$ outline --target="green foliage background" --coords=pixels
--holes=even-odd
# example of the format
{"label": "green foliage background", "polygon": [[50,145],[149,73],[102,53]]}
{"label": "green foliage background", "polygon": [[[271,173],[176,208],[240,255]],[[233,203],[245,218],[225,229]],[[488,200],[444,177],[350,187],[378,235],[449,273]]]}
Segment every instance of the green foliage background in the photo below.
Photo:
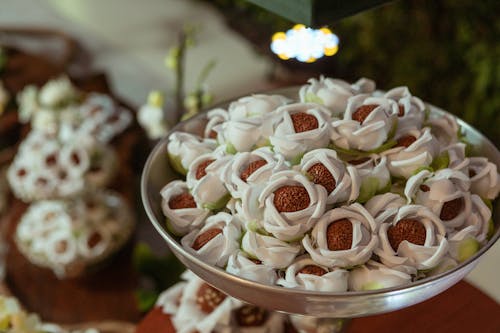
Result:
{"label": "green foliage background", "polygon": [[[329,25],[340,38],[340,49],[337,55],[327,60],[317,61],[323,64],[312,64],[305,70],[316,74],[325,73],[350,80],[354,80],[362,76],[376,79],[379,88],[386,89],[400,85],[407,85],[412,93],[431,103],[454,113],[486,134],[496,146],[500,146],[500,43],[500,18],[500,0],[398,0]],[[290,28],[292,23],[241,0],[214,0],[209,2],[217,6],[226,17],[231,16],[238,24],[237,30],[253,42],[261,53],[269,55],[269,41],[272,33]],[[291,63],[286,65],[304,71],[304,65]],[[251,28],[238,28],[246,25]]]}

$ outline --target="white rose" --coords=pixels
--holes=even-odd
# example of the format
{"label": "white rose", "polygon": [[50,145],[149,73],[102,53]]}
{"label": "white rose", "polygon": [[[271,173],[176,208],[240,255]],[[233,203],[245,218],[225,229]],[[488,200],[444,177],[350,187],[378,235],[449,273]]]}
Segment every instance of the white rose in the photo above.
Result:
{"label": "white rose", "polygon": [[78,93],[70,81],[67,77],[62,77],[48,82],[40,89],[39,96],[39,100],[42,106],[46,106],[51,108],[58,107],[71,101],[77,98]]}
{"label": "white rose", "polygon": [[236,217],[226,213],[220,212],[215,215],[208,217],[203,227],[199,230],[193,230],[181,239],[181,243],[185,250],[207,263],[221,267],[224,267],[227,263],[229,256],[235,252],[239,247],[239,240],[241,236],[241,223]]}
{"label": "white rose", "polygon": [[352,165],[357,169],[358,177],[352,177],[353,184],[352,186],[359,189],[359,195],[356,201],[363,203],[367,201],[376,194],[387,192],[390,188],[391,184],[391,176],[387,164],[387,160],[386,156],[372,155],[368,157],[360,159],[348,161],[348,164]]}
{"label": "white rose", "polygon": [[358,95],[350,98],[343,119],[339,120],[335,120],[331,123],[332,129],[331,139],[336,146],[343,149],[352,150],[370,151],[378,148],[388,140],[391,133],[395,127],[398,110],[397,103],[390,99],[379,97],[371,97],[367,95]]}
{"label": "white rose", "polygon": [[204,132],[204,137],[206,138],[213,139],[217,139],[217,133],[214,128],[218,125],[228,120],[229,116],[227,111],[221,108],[217,108],[211,110],[207,112],[207,119],[208,121],[205,127]]}
{"label": "white rose", "polygon": [[379,289],[394,287],[410,283],[413,280],[411,275],[396,269],[392,269],[380,263],[370,260],[365,264],[352,270],[349,275],[349,290],[358,291],[374,290]]}
{"label": "white rose", "polygon": [[373,251],[378,244],[378,238],[376,234],[378,227],[373,218],[365,208],[359,204],[356,203],[351,205],[333,209],[325,213],[315,226],[310,236],[308,234],[303,238],[302,243],[306,251],[310,254],[312,259],[319,264],[329,267],[336,266],[346,268],[362,264],[369,260]]}
{"label": "white rose", "polygon": [[424,170],[408,179],[404,192],[409,203],[413,200],[417,204],[422,205],[427,207],[442,220],[447,228],[457,228],[463,225],[471,212],[470,183],[469,178],[460,171],[449,169],[443,169],[434,173]]}
{"label": "white rose", "polygon": [[269,95],[257,94],[254,95],[243,97],[231,103],[228,108],[229,118],[232,120],[241,120],[251,118],[261,118],[273,112],[277,108],[288,103],[291,100],[281,95]]}
{"label": "white rose", "polygon": [[414,128],[412,129],[406,129],[404,133],[395,136],[397,142],[396,146],[382,153],[383,155],[387,157],[389,170],[392,176],[408,179],[419,168],[429,166],[438,154],[439,150],[439,144],[435,138],[431,135],[429,127],[421,130]]}
{"label": "white rose", "polygon": [[275,174],[270,177],[269,182],[263,189],[258,198],[260,208],[263,209],[263,226],[266,231],[272,234],[280,240],[289,241],[297,239],[301,237],[313,227],[316,222],[322,215],[325,209],[327,192],[323,186],[312,183],[303,175],[294,171],[283,171]]}
{"label": "white rose", "polygon": [[465,148],[466,150],[466,145],[461,142],[456,142],[452,144],[441,148],[440,154],[439,155],[443,160],[442,164],[451,169],[457,170],[463,172],[464,174],[468,174],[468,168],[470,161],[470,159],[466,157]]}
{"label": "white rose", "polygon": [[227,152],[233,154],[237,152],[242,152],[251,151],[258,147],[269,145],[269,137],[272,133],[273,121],[269,118],[262,119],[258,118],[248,119],[230,120],[214,127],[214,131],[218,133],[217,138],[220,144],[226,145]]}
{"label": "white rose", "polygon": [[226,269],[227,272],[246,279],[269,285],[274,285],[278,277],[276,271],[273,267],[265,265],[249,258],[241,251],[238,251],[229,257]]}
{"label": "white rose", "polygon": [[212,139],[209,141],[203,140],[199,137],[186,132],[174,132],[169,137],[169,142],[167,148],[170,162],[174,170],[184,175],[186,174],[189,167],[195,159],[204,154],[212,152],[215,148],[215,144]]}
{"label": "white rose", "polygon": [[456,118],[451,115],[445,114],[431,114],[431,117],[427,120],[427,125],[431,127],[431,132],[437,139],[440,143],[441,146],[446,146],[454,143],[458,141],[458,136],[460,128],[456,119]]}
{"label": "white rose", "polygon": [[172,317],[172,321],[177,333],[190,333],[197,331],[200,333],[206,333],[217,332],[221,329],[228,329],[231,322],[231,312],[242,304],[235,299],[227,296],[221,292],[205,283],[205,282],[196,276],[192,276],[188,281],[181,296],[180,303],[177,313]]}
{"label": "white rose", "polygon": [[424,121],[426,108],[421,99],[412,95],[407,87],[401,86],[390,90],[383,96],[397,102],[399,111],[398,114],[398,132],[404,132],[408,129],[413,127],[420,129]]}
{"label": "white rose", "polygon": [[233,156],[222,156],[218,153],[208,153],[200,156],[193,161],[190,166],[186,178],[187,185],[190,189],[195,200],[201,207],[210,209],[211,210],[218,210],[224,207],[231,197],[221,177],[222,173],[228,162],[229,164]]}
{"label": "white rose", "polygon": [[361,183],[358,173],[355,167],[349,165],[347,166],[337,157],[337,153],[331,149],[317,149],[309,152],[304,155],[300,164],[302,172],[312,179],[314,183],[324,186],[328,193],[327,204],[333,204],[341,202],[346,202],[350,203],[357,199],[359,195],[359,186]]}
{"label": "white rose", "polygon": [[483,157],[471,157],[469,160],[468,172],[471,182],[471,192],[489,200],[494,200],[498,196],[500,189],[500,176],[497,170],[497,166],[493,163],[488,161],[488,159]]}
{"label": "white rose", "polygon": [[436,267],[448,250],[448,243],[445,237],[446,231],[444,226],[440,219],[427,208],[419,205],[408,205],[400,207],[394,214],[377,218],[377,222],[381,223],[379,230],[380,246],[374,251],[379,257],[383,264],[391,268],[398,266],[407,266],[414,267],[419,270],[426,270]]}
{"label": "white rose", "polygon": [[348,279],[349,271],[342,269],[330,269],[326,267],[318,266],[318,264],[307,255],[298,258],[286,269],[284,278],[280,278],[277,283],[287,288],[294,288],[314,291],[337,292],[343,292],[347,291],[348,283]]}
{"label": "white rose", "polygon": [[162,210],[167,219],[167,228],[175,235],[182,236],[195,229],[200,228],[204,221],[210,214],[210,210],[198,206],[191,194],[189,194],[188,188],[185,182],[179,180],[168,183],[160,192],[162,199]]}
{"label": "white rose", "polygon": [[40,109],[32,115],[32,120],[31,124],[33,129],[39,131],[45,131],[49,133],[54,134],[58,131],[59,125],[58,118],[56,114],[52,110],[46,109]]}
{"label": "white rose", "polygon": [[287,160],[292,161],[292,164],[297,164],[304,153],[312,149],[319,148],[323,148],[328,145],[330,134],[330,118],[329,111],[324,107],[320,105],[311,103],[296,103],[281,107],[276,110],[278,120],[274,133],[270,138],[270,142],[276,152],[283,154]]}
{"label": "white rose", "polygon": [[326,107],[331,110],[332,116],[340,116],[345,112],[349,98],[355,95],[356,91],[353,87],[343,80],[336,79],[320,76],[319,80],[312,78],[308,80],[308,84],[302,86],[299,91],[300,102],[308,103],[312,102],[324,105]]}
{"label": "white rose", "polygon": [[250,152],[237,153],[223,170],[222,178],[233,198],[241,198],[246,189],[253,184],[265,183],[273,173],[287,169],[283,156],[274,154],[269,147],[263,147]]}
{"label": "white rose", "polygon": [[247,230],[242,239],[241,248],[251,257],[257,259],[267,266],[280,269],[285,268],[290,265],[301,250],[301,246],[299,244],[289,243],[285,242],[271,236],[262,235],[251,230]]}
{"label": "white rose", "polygon": [[444,273],[445,272],[452,269],[457,266],[458,266],[458,262],[450,257],[451,256],[447,255],[442,258],[440,263],[435,267],[426,273],[426,277],[432,276]]}
{"label": "white rose", "polygon": [[390,192],[383,194],[377,195],[371,198],[364,206],[367,211],[377,220],[385,220],[388,216],[392,216],[396,213],[398,209],[406,204],[406,200],[401,196],[395,193]]}

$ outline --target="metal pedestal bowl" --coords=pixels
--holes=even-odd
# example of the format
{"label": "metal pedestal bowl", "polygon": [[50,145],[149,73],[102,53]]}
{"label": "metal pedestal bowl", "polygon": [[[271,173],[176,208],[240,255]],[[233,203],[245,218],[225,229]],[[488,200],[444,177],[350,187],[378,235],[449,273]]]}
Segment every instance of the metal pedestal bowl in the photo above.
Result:
{"label": "metal pedestal bowl", "polygon": [[[500,238],[500,200],[497,200],[494,210],[495,233],[485,246],[472,257],[454,268],[441,274],[423,279],[404,286],[361,292],[318,292],[290,289],[277,286],[268,286],[232,275],[217,267],[207,264],[184,250],[180,244],[167,230],[164,216],[161,210],[161,200],[160,191],[164,185],[177,177],[169,164],[167,154],[168,136],[158,143],[150,155],[144,168],[141,185],[142,199],[147,215],[172,251],[184,265],[208,283],[228,294],[249,303],[269,309],[289,313],[319,317],[342,318],[352,318],[394,311],[426,300],[442,292],[464,278],[476,265],[482,256]],[[491,142],[475,129],[460,119],[459,123],[466,132],[467,139],[477,148],[481,155],[488,157],[490,161],[500,167],[500,153]],[[201,134],[206,123],[205,112],[174,127],[171,132],[182,131]],[[297,86],[268,92],[297,98]],[[444,114],[443,110],[430,106],[431,113]],[[227,103],[218,106],[227,107]]]}

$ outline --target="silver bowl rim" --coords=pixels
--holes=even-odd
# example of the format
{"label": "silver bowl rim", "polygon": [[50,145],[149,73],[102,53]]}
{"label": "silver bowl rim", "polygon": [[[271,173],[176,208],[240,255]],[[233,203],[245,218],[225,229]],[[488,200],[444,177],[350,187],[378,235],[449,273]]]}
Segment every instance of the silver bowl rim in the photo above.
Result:
{"label": "silver bowl rim", "polygon": [[[444,272],[419,280],[404,285],[367,291],[326,292],[287,288],[275,285],[267,285],[231,274],[221,268],[208,264],[182,248],[181,244],[168,232],[161,222],[157,220],[151,206],[149,205],[147,191],[148,175],[155,157],[159,155],[159,151],[167,144],[169,136],[188,123],[205,117],[207,112],[215,108],[220,107],[249,94],[245,94],[219,103],[189,119],[182,121],[177,124],[158,142],[150,153],[145,164],[141,177],[141,194],[142,202],[148,217],[155,228],[165,240],[174,253],[179,252],[192,263],[202,269],[232,282],[249,286],[254,288],[263,292],[284,293],[299,295],[310,297],[338,297],[361,296],[372,296],[381,295],[392,296],[408,292],[414,289],[418,289],[426,285],[451,275],[474,263],[495,244],[500,237],[500,226],[495,225],[496,229],[495,233],[481,249],[476,254],[465,261],[460,263],[455,267]],[[424,103],[431,108],[431,112],[449,115],[457,119],[459,124],[466,132],[470,132],[481,137],[482,141],[496,150],[497,158],[500,158],[500,153],[494,144],[478,130],[458,117],[440,108],[426,102]],[[290,86],[282,88],[252,93],[253,94],[283,94],[294,89],[298,92],[298,86]],[[499,216],[493,216],[493,213],[499,213],[500,200],[497,197],[494,202],[498,200],[498,204],[493,206],[492,214],[493,222],[498,223]]]}

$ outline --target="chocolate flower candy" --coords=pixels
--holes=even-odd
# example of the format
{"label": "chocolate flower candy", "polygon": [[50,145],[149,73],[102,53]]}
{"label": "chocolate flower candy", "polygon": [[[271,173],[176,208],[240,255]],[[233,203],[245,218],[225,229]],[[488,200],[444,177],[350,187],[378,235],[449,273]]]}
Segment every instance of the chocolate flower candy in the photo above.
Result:
{"label": "chocolate flower candy", "polygon": [[413,199],[416,204],[422,205],[427,207],[442,220],[447,228],[459,228],[464,224],[471,212],[471,202],[469,189],[470,185],[470,181],[468,177],[459,171],[448,169],[443,169],[434,173],[424,170],[408,179],[404,192],[409,203]]}
{"label": "chocolate flower candy", "polygon": [[447,114],[431,114],[431,117],[427,120],[427,124],[431,129],[431,133],[436,137],[439,142],[441,146],[446,146],[454,143],[458,141],[458,135],[460,128],[455,117]]}
{"label": "chocolate flower candy", "polygon": [[283,156],[274,154],[269,147],[263,147],[250,152],[237,153],[224,169],[222,174],[222,178],[233,198],[241,198],[246,189],[253,184],[265,183],[273,173],[287,169]]}
{"label": "chocolate flower candy", "polygon": [[331,123],[332,129],[331,139],[335,145],[343,149],[368,151],[376,149],[389,139],[389,135],[394,128],[398,111],[397,103],[390,99],[379,97],[370,97],[367,95],[358,95],[350,98],[343,119],[339,120],[335,120]]}
{"label": "chocolate flower candy", "polygon": [[241,302],[233,298],[227,296],[220,291],[209,285],[193,274],[190,274],[186,285],[183,291],[177,313],[172,316],[172,322],[175,326],[176,332],[189,333],[197,331],[201,333],[219,332],[223,329],[229,330],[231,322],[231,311],[241,306]]}
{"label": "chocolate flower candy", "polygon": [[257,259],[251,259],[246,256],[242,251],[238,251],[229,257],[226,269],[227,272],[237,276],[261,283],[269,285],[274,285],[278,277],[276,271],[273,267],[265,265]]}
{"label": "chocolate flower candy", "polygon": [[207,112],[207,117],[208,121],[205,127],[204,133],[204,137],[208,139],[217,139],[218,134],[214,129],[216,126],[228,120],[229,116],[227,111],[221,108],[217,108],[211,110]]}
{"label": "chocolate flower candy", "polygon": [[377,218],[377,222],[381,223],[379,231],[380,245],[374,252],[378,255],[383,264],[391,268],[402,265],[414,267],[419,270],[426,270],[436,267],[448,250],[448,243],[445,237],[446,233],[445,228],[441,220],[426,207],[418,205],[403,206],[392,216],[386,216]]}
{"label": "chocolate flower candy", "polygon": [[322,215],[325,209],[327,192],[323,186],[312,183],[303,175],[294,171],[282,171],[271,176],[268,183],[259,195],[258,201],[260,206],[264,209],[263,216],[263,226],[265,230],[281,240],[288,241],[295,240],[301,237],[313,227],[316,222]]}
{"label": "chocolate flower candy", "polygon": [[175,315],[179,308],[181,298],[184,291],[187,285],[187,282],[183,281],[178,283],[166,290],[160,294],[156,303],[156,306],[162,308],[162,312],[166,314]]}
{"label": "chocolate flower candy", "polygon": [[386,156],[388,161],[388,168],[392,176],[403,178],[409,178],[417,169],[429,166],[438,154],[439,150],[439,144],[435,138],[431,135],[429,127],[421,130],[414,128],[412,129],[406,129],[405,132],[396,135],[395,139],[397,142],[396,146],[382,153],[382,155]]}
{"label": "chocolate flower candy", "polygon": [[336,266],[346,268],[362,264],[369,260],[375,247],[378,245],[378,238],[376,234],[378,227],[373,218],[365,208],[359,204],[357,203],[348,206],[344,206],[327,211],[318,222],[312,231],[311,236],[307,235],[303,238],[302,243],[306,251],[310,254],[312,259],[319,264],[329,267]]}
{"label": "chocolate flower candy", "polygon": [[500,189],[500,176],[497,170],[497,166],[493,163],[489,162],[487,158],[479,157],[470,157],[469,162],[468,172],[471,182],[471,192],[489,200],[494,200],[498,196]]}
{"label": "chocolate flower candy", "polygon": [[320,76],[319,82],[316,78],[309,79],[308,84],[301,86],[299,93],[300,101],[303,102],[310,103],[311,102],[321,104],[331,110],[332,116],[340,116],[345,112],[349,98],[359,93],[372,93],[376,85],[372,80],[362,79],[352,85],[342,80]]}
{"label": "chocolate flower candy", "polygon": [[224,183],[221,179],[222,172],[225,167],[231,160],[231,156],[223,156],[216,152],[200,156],[192,162],[189,168],[186,179],[187,185],[191,189],[193,197],[199,206],[213,210],[218,210],[224,207],[230,198],[230,195]]}
{"label": "chocolate flower candy", "polygon": [[290,100],[284,96],[278,95],[272,95],[257,94],[249,96],[243,97],[231,103],[228,108],[229,118],[232,120],[241,120],[251,118],[263,118],[270,114],[277,108],[288,103]]}
{"label": "chocolate flower candy", "polygon": [[269,145],[269,137],[272,133],[273,129],[273,116],[268,116],[261,118],[254,118],[234,120],[229,120],[221,124],[214,127],[214,129],[218,134],[217,138],[220,144],[224,144],[228,153],[233,154],[237,152],[244,152],[251,151],[259,147]]}
{"label": "chocolate flower candy", "polygon": [[461,229],[453,230],[449,230],[448,240],[449,242],[449,253],[452,258],[460,262],[464,261],[476,253],[486,242],[492,214],[490,209],[478,195],[473,194],[471,197],[472,205],[471,213],[464,224]]}
{"label": "chocolate flower candy", "polygon": [[275,268],[279,268],[280,269],[285,268],[292,263],[301,250],[301,246],[299,244],[289,243],[285,242],[271,236],[262,235],[251,230],[247,230],[242,239],[241,248],[252,258],[258,259],[260,261],[265,265]]}
{"label": "chocolate flower candy", "polygon": [[470,159],[466,157],[465,148],[466,150],[466,145],[461,142],[457,142],[441,148],[438,159],[439,157],[442,161],[438,164],[441,166],[447,167],[454,170],[457,170],[465,174],[470,176],[468,166],[469,168]]}
{"label": "chocolate flower candy", "polygon": [[181,239],[181,243],[185,250],[207,263],[221,267],[225,266],[230,255],[234,253],[239,247],[239,240],[241,236],[241,226],[240,222],[236,217],[226,213],[221,212],[206,219],[205,225],[199,230],[193,230]]}
{"label": "chocolate flower candy", "polygon": [[66,76],[62,76],[57,79],[52,80],[46,83],[39,91],[38,99],[39,103],[45,107],[57,107],[63,104],[67,104],[68,102],[77,98],[78,93],[70,81]]}
{"label": "chocolate flower candy", "polygon": [[309,152],[303,156],[301,163],[301,171],[307,175],[314,183],[321,185],[325,188],[328,194],[327,200],[327,204],[333,204],[341,202],[353,202],[359,195],[359,187],[352,185],[361,183],[358,173],[355,167],[349,165],[346,167],[342,161],[337,158],[337,154],[334,150],[328,149],[317,149]]}
{"label": "chocolate flower candy", "polygon": [[211,140],[204,140],[201,138],[192,134],[183,132],[174,132],[169,137],[169,142],[167,147],[170,163],[174,170],[186,176],[186,174],[189,167],[195,159],[201,155],[212,152],[215,148],[215,143]]}
{"label": "chocolate flower candy", "polygon": [[162,197],[162,210],[167,219],[167,227],[175,236],[182,236],[195,229],[200,228],[206,218],[211,213],[208,209],[199,207],[191,194],[189,193],[188,188],[185,182],[179,180],[175,181],[172,181],[163,188],[160,193]]}
{"label": "chocolate flower candy", "polygon": [[231,331],[235,330],[239,333],[275,333],[284,332],[284,329],[286,316],[275,311],[271,311],[248,304],[245,304],[234,310],[232,314],[233,318],[233,325]]}
{"label": "chocolate flower candy", "polygon": [[372,260],[370,260],[365,264],[352,270],[349,275],[349,290],[358,291],[373,290],[398,286],[410,283],[413,280],[411,275],[396,269],[389,268],[382,264]]}
{"label": "chocolate flower candy", "polygon": [[295,288],[315,291],[338,292],[342,292],[347,291],[348,279],[348,271],[341,269],[335,269],[331,270],[324,266],[320,266],[307,255],[304,255],[296,259],[286,270],[284,278],[280,278],[277,283],[278,284],[287,288]]}
{"label": "chocolate flower candy", "polygon": [[390,90],[383,96],[397,102],[398,106],[398,132],[405,131],[411,128],[421,129],[425,116],[425,105],[420,98],[411,95],[408,87],[402,86]]}
{"label": "chocolate flower candy", "polygon": [[286,159],[292,162],[292,164],[297,164],[304,153],[312,149],[326,147],[329,141],[330,131],[330,111],[321,105],[310,103],[295,103],[278,108],[275,113],[279,114],[274,133],[270,138],[271,145],[273,146],[275,151],[284,155]]}
{"label": "chocolate flower candy", "polygon": [[358,177],[351,178],[353,182],[352,186],[359,189],[359,194],[357,201],[362,203],[367,201],[376,194],[379,193],[385,192],[390,189],[391,183],[391,178],[387,164],[387,158],[384,156],[372,155],[371,157],[348,161],[348,164],[352,165],[357,169]]}

